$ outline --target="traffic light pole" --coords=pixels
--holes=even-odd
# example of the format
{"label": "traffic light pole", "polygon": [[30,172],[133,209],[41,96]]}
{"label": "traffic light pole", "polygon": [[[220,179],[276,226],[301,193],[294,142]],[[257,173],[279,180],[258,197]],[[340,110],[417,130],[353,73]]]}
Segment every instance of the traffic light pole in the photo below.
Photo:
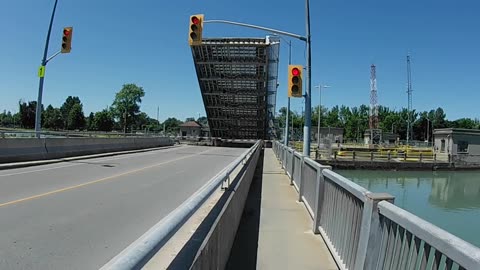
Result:
{"label": "traffic light pole", "polygon": [[[36,106],[35,129],[36,137],[40,139],[41,125],[41,115],[42,99],[43,91],[44,79],[44,75],[41,75],[39,81],[39,88],[37,102]],[[55,0],[48,31],[47,34],[45,48],[43,57],[42,62],[42,67],[45,67],[49,60],[50,60],[58,54],[56,54],[48,59],[47,58],[49,42],[53,23],[58,0]]]}
{"label": "traffic light pole", "polygon": [[[287,100],[288,98],[287,105],[286,119],[285,132],[285,140],[284,142],[285,146],[288,146],[289,140],[289,129],[290,105],[290,98],[287,94]],[[289,41],[289,65],[291,65],[291,41]],[[293,123],[293,120],[292,121]]]}
{"label": "traffic light pole", "polygon": [[309,157],[310,155],[311,134],[310,129],[311,131],[311,44],[310,21],[310,17],[309,0],[306,0],[306,27],[307,63],[306,67],[307,71],[307,79],[305,101],[305,115],[304,132],[303,151],[303,155]]}
{"label": "traffic light pole", "polygon": [[236,22],[224,20],[205,20],[204,23],[219,23],[228,24],[251,28],[266,31],[280,35],[288,36],[294,38],[301,40],[306,42],[307,50],[307,62],[306,66],[307,76],[306,92],[305,97],[305,115],[304,132],[303,155],[306,156],[310,156],[310,146],[311,142],[310,138],[311,122],[311,45],[310,22],[310,13],[309,0],[306,0],[306,37],[300,35],[279,30],[255,25]]}
{"label": "traffic light pole", "polygon": [[296,38],[303,41],[307,41],[307,38],[303,36],[296,34],[283,31],[275,29],[265,27],[249,24],[241,23],[232,21],[222,20],[205,20],[204,23],[221,23],[235,25],[250,28],[267,31],[270,32],[277,34],[291,37]]}

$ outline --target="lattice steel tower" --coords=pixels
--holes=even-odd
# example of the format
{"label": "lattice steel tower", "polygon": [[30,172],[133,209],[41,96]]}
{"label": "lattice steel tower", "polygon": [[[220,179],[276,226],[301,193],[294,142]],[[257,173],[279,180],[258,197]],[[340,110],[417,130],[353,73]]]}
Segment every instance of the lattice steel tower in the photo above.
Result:
{"label": "lattice steel tower", "polygon": [[369,122],[369,128],[372,129],[378,129],[378,98],[377,94],[376,77],[376,66],[372,64],[371,67],[371,71],[370,86],[371,84],[370,101]]}
{"label": "lattice steel tower", "polygon": [[376,67],[373,63],[371,66],[371,73],[370,82],[371,86],[370,97],[369,123],[370,139],[370,144],[377,145],[381,143],[382,132],[379,128],[378,103],[377,87],[376,78]]}
{"label": "lattice steel tower", "polygon": [[411,69],[411,65],[410,56],[411,55],[407,54],[407,90],[408,98],[407,119],[407,146],[411,138],[412,128],[411,126],[412,122],[411,116],[412,114],[412,86]]}

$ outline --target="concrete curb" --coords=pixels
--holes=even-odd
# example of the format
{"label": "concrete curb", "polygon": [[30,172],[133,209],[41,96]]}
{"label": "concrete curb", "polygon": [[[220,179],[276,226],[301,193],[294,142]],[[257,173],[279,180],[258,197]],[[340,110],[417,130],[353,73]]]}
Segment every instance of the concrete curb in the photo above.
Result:
{"label": "concrete curb", "polygon": [[79,156],[57,159],[41,160],[24,162],[20,162],[0,164],[0,171],[3,170],[21,168],[35,166],[52,164],[57,163],[87,159],[90,159],[102,157],[117,156],[117,155],[139,153],[146,152],[165,149],[182,147],[181,146],[177,146],[166,146],[151,148],[132,150],[111,152],[99,154]]}

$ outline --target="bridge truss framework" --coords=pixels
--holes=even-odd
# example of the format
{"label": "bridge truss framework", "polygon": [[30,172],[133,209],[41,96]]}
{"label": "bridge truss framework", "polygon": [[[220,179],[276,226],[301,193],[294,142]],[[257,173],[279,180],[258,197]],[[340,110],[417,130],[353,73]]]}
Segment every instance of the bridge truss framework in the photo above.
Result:
{"label": "bridge truss framework", "polygon": [[280,42],[279,37],[267,37],[265,38],[214,38],[204,39],[201,46],[192,46],[192,53],[199,84],[210,128],[211,136],[226,139],[273,139],[275,135],[274,119],[275,115],[276,95],[278,80],[278,65]]}

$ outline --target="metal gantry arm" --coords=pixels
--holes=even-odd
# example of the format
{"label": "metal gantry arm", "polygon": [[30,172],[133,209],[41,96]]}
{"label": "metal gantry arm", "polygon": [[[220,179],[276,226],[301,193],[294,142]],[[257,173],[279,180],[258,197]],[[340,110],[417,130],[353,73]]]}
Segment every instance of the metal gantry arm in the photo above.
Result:
{"label": "metal gantry arm", "polygon": [[47,59],[45,61],[45,65],[55,57],[58,56],[61,52],[61,50],[58,51]]}
{"label": "metal gantry arm", "polygon": [[225,20],[205,20],[204,23],[221,23],[234,25],[251,28],[270,32],[281,35],[292,37],[303,41],[307,41],[307,38],[303,36],[296,34],[288,32],[270,28],[249,24],[231,21]]}

